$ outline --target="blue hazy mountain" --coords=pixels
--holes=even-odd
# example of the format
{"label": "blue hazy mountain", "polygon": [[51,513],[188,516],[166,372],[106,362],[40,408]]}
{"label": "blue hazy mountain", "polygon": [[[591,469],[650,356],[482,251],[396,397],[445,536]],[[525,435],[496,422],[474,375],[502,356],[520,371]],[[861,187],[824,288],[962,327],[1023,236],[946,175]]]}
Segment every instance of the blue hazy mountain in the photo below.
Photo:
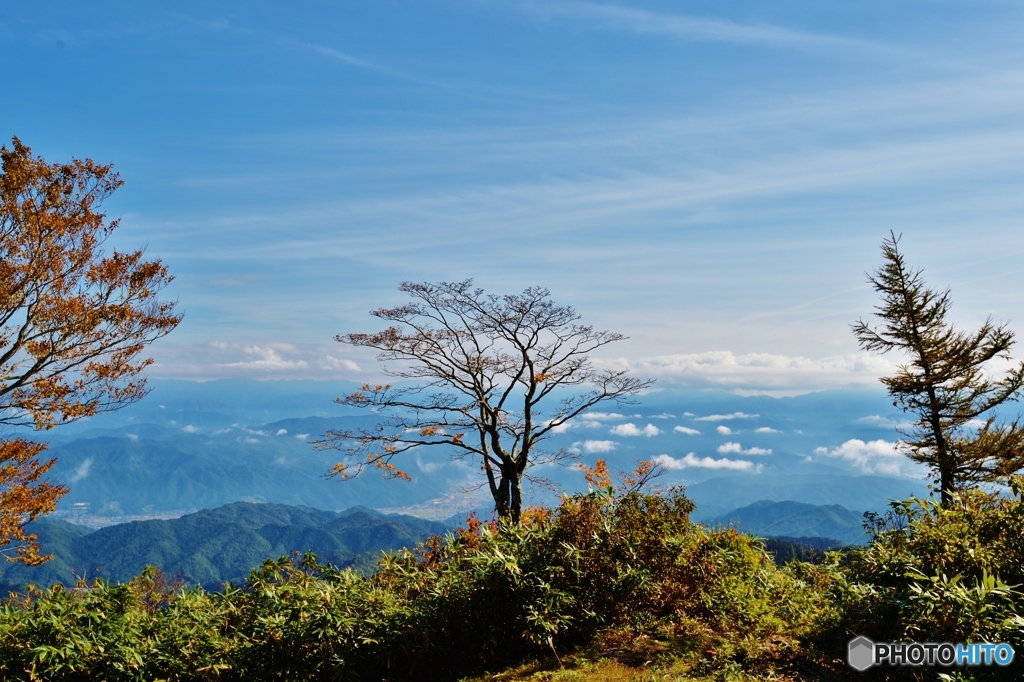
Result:
{"label": "blue hazy mountain", "polygon": [[[457,517],[443,523],[405,515],[386,515],[360,506],[338,513],[299,506],[239,502],[169,520],[132,521],[95,530],[47,517],[29,525],[53,559],[38,568],[9,563],[0,573],[0,593],[24,590],[28,583],[46,587],[57,583],[73,586],[79,577],[90,580],[98,576],[114,582],[128,581],[148,565],[158,566],[168,575],[215,590],[228,581],[240,581],[265,560],[296,552],[314,551],[321,561],[367,573],[373,571],[382,551],[414,547],[432,535],[443,534],[465,520]],[[766,538],[766,546],[780,562],[794,558],[813,559],[827,549],[863,542],[860,515],[837,505],[820,506],[791,502],[761,501],[713,519],[708,525],[729,526]]]}
{"label": "blue hazy mountain", "polygon": [[926,496],[928,491],[923,483],[912,479],[878,476],[841,475],[833,473],[808,473],[804,474],[764,474],[757,476],[734,476],[711,479],[689,486],[685,492],[698,506],[693,518],[700,521],[711,521],[730,510],[750,504],[752,500],[776,502],[797,501],[811,505],[839,505],[849,510],[863,510],[857,512],[859,518],[863,511],[881,511],[887,509],[889,501],[903,499],[912,496]]}
{"label": "blue hazy mountain", "polygon": [[733,526],[744,532],[763,537],[804,538],[808,537],[829,538],[847,544],[866,544],[868,538],[863,528],[863,514],[848,509],[840,505],[815,505],[791,501],[778,501],[761,500],[717,517],[709,522],[713,526]]}
{"label": "blue hazy mountain", "polygon": [[156,566],[190,584],[201,584],[214,590],[227,581],[240,581],[265,560],[296,552],[314,551],[321,562],[330,562],[339,567],[353,566],[364,570],[375,565],[382,551],[411,548],[432,535],[446,533],[447,525],[415,517],[382,514],[359,506],[342,512],[325,511],[304,507],[268,504],[235,503],[214,509],[199,511],[176,519],[139,521],[109,526],[94,531],[55,519],[41,519],[29,526],[54,559],[37,568],[11,564],[1,568],[0,584],[9,589],[23,589],[26,583],[47,586],[59,582],[73,586],[78,576],[91,580],[98,575],[113,582],[128,581],[147,565]]}
{"label": "blue hazy mountain", "polygon": [[[72,488],[58,508],[67,516],[74,510],[105,516],[183,513],[242,500],[335,509],[359,506],[397,510],[437,502],[439,518],[486,504],[486,495],[462,498],[458,491],[480,484],[479,462],[451,460],[448,452],[420,448],[405,459],[404,467],[414,482],[384,481],[373,472],[346,483],[324,477],[342,453],[316,450],[310,442],[333,428],[374,427],[379,416],[332,402],[357,387],[344,382],[227,380],[206,382],[152,381],[152,393],[136,405],[44,433],[57,460],[52,476]],[[744,397],[720,391],[666,389],[649,392],[630,405],[609,405],[579,418],[544,444],[550,449],[574,452],[587,463],[603,457],[613,471],[631,469],[638,460],[659,457],[673,466],[658,483],[685,486],[698,505],[697,517],[707,519],[763,499],[839,505],[856,510],[881,510],[889,499],[928,493],[923,480],[905,475],[885,475],[867,459],[848,456],[843,443],[895,441],[895,426],[906,418],[894,409],[883,390],[840,390],[783,398],[762,396]],[[528,489],[528,503],[552,503],[561,492],[585,489],[583,478],[574,467],[552,465],[533,469],[553,486]],[[745,462],[746,470],[725,469],[726,462]]]}

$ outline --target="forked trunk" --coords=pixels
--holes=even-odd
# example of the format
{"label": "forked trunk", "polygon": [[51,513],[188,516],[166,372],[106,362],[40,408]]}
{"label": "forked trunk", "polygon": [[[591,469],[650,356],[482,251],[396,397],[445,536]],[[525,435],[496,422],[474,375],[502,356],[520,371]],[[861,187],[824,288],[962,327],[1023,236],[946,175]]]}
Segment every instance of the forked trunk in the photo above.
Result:
{"label": "forked trunk", "polygon": [[513,468],[509,470],[503,470],[495,499],[495,510],[499,518],[508,520],[513,524],[519,524],[522,508],[521,475]]}

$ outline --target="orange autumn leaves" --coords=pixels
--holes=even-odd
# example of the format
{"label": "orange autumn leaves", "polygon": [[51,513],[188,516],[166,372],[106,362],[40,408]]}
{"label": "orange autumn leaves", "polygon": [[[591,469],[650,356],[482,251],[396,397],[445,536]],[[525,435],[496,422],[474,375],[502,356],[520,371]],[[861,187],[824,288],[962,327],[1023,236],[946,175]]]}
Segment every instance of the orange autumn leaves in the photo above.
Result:
{"label": "orange autumn leaves", "polygon": [[632,472],[619,471],[616,476],[618,484],[613,486],[612,477],[604,459],[597,459],[593,467],[581,462],[575,466],[584,473],[585,480],[592,489],[605,489],[614,488],[622,493],[640,490],[649,482],[665,473],[665,469],[649,460],[640,460]]}
{"label": "orange autumn leaves", "polygon": [[117,407],[143,396],[146,387],[140,373],[153,360],[139,357],[144,346],[174,329],[181,317],[173,313],[175,302],[159,301],[156,294],[172,279],[160,261],[144,261],[142,251],[103,253],[103,243],[119,225],[93,209],[123,183],[111,167],[77,159],[68,164],[48,164],[15,138],[10,149],[3,147],[0,180],[0,407],[0,424],[27,424],[42,429]]}
{"label": "orange autumn leaves", "polygon": [[36,535],[25,532],[24,523],[55,510],[57,501],[68,489],[47,481],[40,481],[40,477],[51,468],[55,460],[40,462],[37,456],[47,449],[45,444],[30,442],[20,438],[7,441],[0,441],[0,547],[13,544],[13,553],[0,550],[9,561],[18,561],[31,565],[38,565],[49,559],[52,555],[43,555]]}
{"label": "orange autumn leaves", "polygon": [[[435,427],[425,427],[420,430],[420,436],[427,437],[433,437],[439,435],[445,435],[442,428]],[[460,444],[464,435],[463,433],[456,433],[451,438],[451,442],[454,444]]]}
{"label": "orange autumn leaves", "polygon": [[[146,345],[174,330],[182,317],[174,313],[175,302],[159,300],[157,294],[173,279],[159,260],[144,260],[142,251],[105,253],[104,244],[119,224],[97,211],[99,204],[123,184],[111,167],[88,159],[52,164],[32,155],[30,149],[16,138],[0,152],[0,424],[31,426],[39,430],[117,408],[146,394],[143,371],[153,360],[141,354]],[[51,510],[65,489],[38,481],[51,464],[36,459],[45,446],[17,440],[0,443],[0,546],[19,542],[15,560],[38,561],[38,548],[23,534],[23,523]]]}

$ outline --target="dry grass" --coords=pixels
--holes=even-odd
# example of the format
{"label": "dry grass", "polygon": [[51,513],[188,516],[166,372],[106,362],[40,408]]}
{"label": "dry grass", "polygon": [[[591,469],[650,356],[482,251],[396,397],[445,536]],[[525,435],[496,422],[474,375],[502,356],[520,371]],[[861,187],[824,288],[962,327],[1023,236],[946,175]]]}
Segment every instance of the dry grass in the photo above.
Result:
{"label": "dry grass", "polygon": [[779,639],[766,645],[756,661],[747,661],[744,666],[729,653],[729,646],[714,649],[706,643],[658,641],[641,637],[630,642],[608,641],[590,650],[557,660],[552,657],[505,670],[466,678],[462,682],[731,682],[797,682],[842,679],[842,675],[834,677],[836,671],[818,667],[794,654],[795,642]]}

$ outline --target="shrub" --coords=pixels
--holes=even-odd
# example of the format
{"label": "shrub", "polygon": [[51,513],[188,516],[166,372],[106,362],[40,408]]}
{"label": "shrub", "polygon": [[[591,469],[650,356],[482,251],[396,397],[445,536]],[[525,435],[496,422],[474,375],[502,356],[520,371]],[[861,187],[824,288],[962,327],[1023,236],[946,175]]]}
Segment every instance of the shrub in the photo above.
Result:
{"label": "shrub", "polygon": [[0,609],[0,675],[5,679],[125,680],[442,679],[551,652],[563,653],[590,642],[599,633],[620,632],[625,636],[669,634],[687,641],[729,641],[722,658],[758,656],[760,640],[804,626],[819,604],[812,582],[791,569],[779,570],[759,542],[731,530],[711,531],[688,520],[694,505],[678,489],[661,496],[607,489],[565,498],[556,510],[527,510],[521,527],[501,526],[472,519],[469,528],[425,544],[419,551],[386,555],[372,578],[320,565],[312,555],[268,561],[240,585],[227,585],[222,594],[177,586],[151,569],[127,585],[99,582],[73,590],[35,590]]}
{"label": "shrub", "polygon": [[[1024,504],[1021,478],[1011,479],[1009,495],[975,489],[957,492],[945,506],[932,499],[912,499],[893,503],[886,515],[869,515],[868,525],[874,539],[868,547],[851,551],[848,568],[843,575],[835,574],[828,588],[837,607],[818,616],[816,643],[839,656],[849,639],[861,634],[875,641],[1008,642],[1019,652],[1024,650],[1024,593],[1019,589],[1024,581]],[[972,680],[1002,676],[1019,680],[1023,669],[1019,657],[1010,670],[975,669]],[[908,670],[899,673],[909,680],[913,674]]]}

